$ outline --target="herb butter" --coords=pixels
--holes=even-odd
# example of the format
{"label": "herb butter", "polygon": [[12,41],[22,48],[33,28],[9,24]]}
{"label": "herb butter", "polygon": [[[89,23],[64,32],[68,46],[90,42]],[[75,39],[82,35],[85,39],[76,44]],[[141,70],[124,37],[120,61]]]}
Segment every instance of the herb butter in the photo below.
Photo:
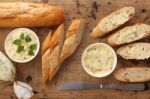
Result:
{"label": "herb butter", "polygon": [[116,55],[113,49],[107,45],[102,43],[96,43],[92,45],[87,48],[84,53],[82,57],[82,63],[85,68],[91,73],[94,75],[100,75],[104,73],[108,73],[107,72],[112,70],[114,68],[113,64],[114,65],[116,61]]}
{"label": "herb butter", "polygon": [[39,46],[39,40],[35,33],[31,30],[24,28],[20,28],[18,29],[17,29],[11,32],[7,37],[5,41],[5,49],[8,56],[13,60],[17,62],[26,62],[34,57],[37,53]]}
{"label": "herb butter", "polygon": [[0,80],[7,81],[13,81],[15,77],[16,71],[15,67],[14,66],[10,60],[0,51]]}

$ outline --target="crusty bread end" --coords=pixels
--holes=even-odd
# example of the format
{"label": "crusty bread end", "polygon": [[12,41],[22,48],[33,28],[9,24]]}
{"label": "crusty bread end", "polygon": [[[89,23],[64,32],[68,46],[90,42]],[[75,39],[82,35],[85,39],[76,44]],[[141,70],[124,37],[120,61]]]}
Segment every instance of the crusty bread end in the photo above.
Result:
{"label": "crusty bread end", "polygon": [[62,51],[60,57],[59,63],[62,63],[63,61],[74,53],[81,41],[82,37],[84,31],[85,23],[84,19],[77,19],[73,20],[68,30],[67,31],[66,35],[66,39],[64,43],[64,45],[62,49]]}
{"label": "crusty bread end", "polygon": [[43,71],[42,75],[43,74],[42,78],[43,76],[43,81],[46,82],[49,80],[53,80],[52,79],[55,75],[59,68],[59,63],[58,65],[59,60],[60,52],[61,54],[61,49],[63,45],[64,37],[64,26],[62,23],[56,30],[52,36],[50,42],[45,44],[49,44],[45,46],[48,46],[49,46],[49,47],[42,56],[42,73]]}
{"label": "crusty bread end", "polygon": [[50,47],[50,43],[49,45],[51,38],[51,31],[50,31],[44,40],[42,44],[42,56],[44,54],[46,50]]}
{"label": "crusty bread end", "polygon": [[117,28],[129,20],[134,16],[135,12],[135,8],[133,7],[124,7],[112,13],[106,17],[101,20],[96,27],[95,27],[90,35],[94,37],[100,37],[108,33]]}
{"label": "crusty bread end", "polygon": [[126,68],[122,68],[115,72],[114,76],[117,80],[130,83],[137,82],[143,82],[150,81],[150,67],[130,67]]}
{"label": "crusty bread end", "polygon": [[150,58],[150,43],[139,42],[141,43],[137,43],[129,44],[125,46],[123,46],[117,49],[117,54],[118,54],[124,58],[125,59],[133,59],[142,60]]}
{"label": "crusty bread end", "polygon": [[108,43],[112,46],[116,46],[124,44],[133,42],[149,36],[150,36],[150,25],[145,24],[141,23],[138,23],[132,26],[128,26],[122,29],[115,33],[114,33],[108,37]]}

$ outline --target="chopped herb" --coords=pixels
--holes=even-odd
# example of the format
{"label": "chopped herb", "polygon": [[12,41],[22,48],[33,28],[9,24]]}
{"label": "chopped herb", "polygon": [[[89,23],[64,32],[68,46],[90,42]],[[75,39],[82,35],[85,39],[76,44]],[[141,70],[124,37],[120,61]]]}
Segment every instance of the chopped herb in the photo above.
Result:
{"label": "chopped herb", "polygon": [[[31,37],[29,35],[25,35],[23,32],[20,36],[20,38],[13,41],[13,44],[17,45],[17,49],[16,52],[19,53],[20,53],[24,51],[24,46],[23,45],[24,43],[22,42],[24,42],[28,43],[32,41]],[[37,44],[33,43],[35,44],[31,44],[28,49],[28,55],[33,56],[34,56],[34,50],[38,49],[37,48]]]}
{"label": "chopped herb", "polygon": [[28,34],[25,39],[26,42],[31,42],[31,38]]}
{"label": "chopped herb", "polygon": [[23,40],[25,39],[25,36],[23,32],[20,36],[20,39]]}
{"label": "chopped herb", "polygon": [[23,51],[24,51],[24,46],[20,45],[18,45],[17,52],[20,53]]}
{"label": "chopped herb", "polygon": [[34,56],[34,51],[33,50],[29,50],[28,53],[30,56]]}
{"label": "chopped herb", "polygon": [[31,45],[30,45],[29,49],[32,50],[36,50],[37,46],[37,44],[33,44]]}
{"label": "chopped herb", "polygon": [[21,43],[21,40],[19,39],[17,39],[13,41],[13,44],[18,45],[22,44]]}

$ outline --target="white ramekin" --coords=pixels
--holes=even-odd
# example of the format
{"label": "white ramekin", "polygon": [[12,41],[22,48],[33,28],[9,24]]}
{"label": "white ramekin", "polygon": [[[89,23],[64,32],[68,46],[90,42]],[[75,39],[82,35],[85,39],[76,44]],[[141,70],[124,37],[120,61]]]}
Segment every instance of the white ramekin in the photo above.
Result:
{"label": "white ramekin", "polygon": [[[18,28],[16,29],[15,29],[8,34],[5,40],[5,44],[4,45],[5,51],[8,57],[13,61],[19,63],[25,63],[30,61],[34,59],[37,55],[39,51],[40,47],[40,42],[38,37],[35,32],[30,29],[26,28]],[[16,31],[18,31],[19,30],[25,30],[32,31],[33,34],[37,40],[37,46],[38,44],[36,51],[35,50],[35,55],[32,57],[24,61],[15,60],[14,58],[10,57],[7,51],[6,50],[6,42],[10,36],[11,35]]]}
{"label": "white ramekin", "polygon": [[[84,50],[84,51],[82,55],[82,60],[81,58],[82,65],[85,71],[90,75],[94,77],[100,78],[105,77],[112,73],[116,67],[117,63],[117,56],[113,48],[107,44],[105,43],[94,43],[90,45]],[[102,46],[102,45],[107,47],[110,48],[114,55],[114,59],[115,57],[114,62],[112,66],[112,69],[108,71],[103,72],[98,75],[92,73],[87,67],[83,65],[83,57],[88,49],[93,46],[96,46],[94,45]]]}

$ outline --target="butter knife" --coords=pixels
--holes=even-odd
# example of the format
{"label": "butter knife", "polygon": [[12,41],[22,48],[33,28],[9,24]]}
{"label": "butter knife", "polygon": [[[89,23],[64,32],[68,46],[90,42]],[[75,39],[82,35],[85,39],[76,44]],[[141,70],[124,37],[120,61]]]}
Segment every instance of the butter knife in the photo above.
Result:
{"label": "butter knife", "polygon": [[61,91],[67,91],[80,90],[84,90],[99,89],[112,89],[127,90],[145,90],[146,86],[143,84],[112,84],[108,83],[102,84],[93,84],[81,82],[72,82],[68,83],[65,83],[61,85],[60,85],[58,89]]}

